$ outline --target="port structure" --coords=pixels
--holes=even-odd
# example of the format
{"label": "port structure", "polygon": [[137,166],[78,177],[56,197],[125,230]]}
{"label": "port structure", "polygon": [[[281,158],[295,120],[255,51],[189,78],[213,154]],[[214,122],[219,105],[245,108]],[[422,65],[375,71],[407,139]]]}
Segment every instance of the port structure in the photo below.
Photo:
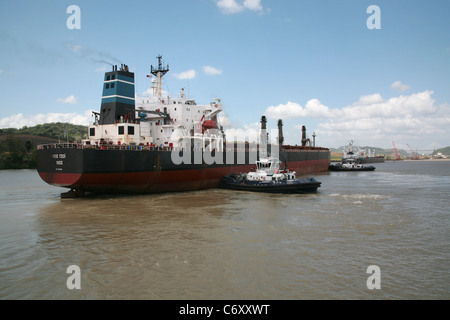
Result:
{"label": "port structure", "polygon": [[407,144],[412,153],[412,155],[415,160],[419,159],[419,155],[415,152],[409,144]]}
{"label": "port structure", "polygon": [[394,151],[396,155],[396,160],[400,160],[400,158],[395,145],[394,141],[392,141],[394,149]]}

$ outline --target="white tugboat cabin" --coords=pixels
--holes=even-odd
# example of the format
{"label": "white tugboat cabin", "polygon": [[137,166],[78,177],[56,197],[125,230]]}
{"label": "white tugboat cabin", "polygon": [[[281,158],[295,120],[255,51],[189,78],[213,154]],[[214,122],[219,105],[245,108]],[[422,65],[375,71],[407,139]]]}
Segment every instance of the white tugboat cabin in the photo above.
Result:
{"label": "white tugboat cabin", "polygon": [[256,162],[256,172],[249,172],[246,177],[248,181],[259,181],[276,182],[292,180],[296,180],[296,172],[291,170],[280,170],[281,161],[275,158],[263,158]]}

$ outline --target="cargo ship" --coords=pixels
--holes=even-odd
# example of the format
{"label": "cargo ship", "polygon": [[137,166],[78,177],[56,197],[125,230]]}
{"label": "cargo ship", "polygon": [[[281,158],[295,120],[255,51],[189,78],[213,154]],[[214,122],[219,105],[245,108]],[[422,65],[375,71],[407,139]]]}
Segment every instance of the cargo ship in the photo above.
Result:
{"label": "cargo ship", "polygon": [[[187,191],[218,187],[222,177],[233,173],[248,172],[254,167],[262,146],[260,139],[256,142],[232,140],[220,124],[218,115],[224,110],[220,99],[216,99],[208,104],[197,105],[196,100],[186,96],[183,88],[177,96],[171,96],[162,90],[162,79],[169,70],[169,65],[163,65],[161,56],[157,56],[158,62],[156,68],[151,64],[150,73],[152,94],[147,97],[135,97],[134,75],[125,64],[112,66],[112,71],[105,72],[100,112],[93,112],[94,120],[89,126],[86,138],[79,143],[44,144],[37,147],[37,170],[41,178],[49,184],[71,190],[60,195],[64,197],[78,197],[90,193],[113,193],[117,194],[152,193]],[[265,139],[264,150],[277,155],[284,164],[301,175],[328,171],[330,160],[330,149],[314,146],[306,136],[306,127],[302,129],[301,146],[283,145],[282,121],[278,120],[277,140],[271,144]],[[261,119],[261,137],[266,138],[266,119],[263,115]]]}
{"label": "cargo ship", "polygon": [[384,155],[376,155],[374,150],[370,150],[366,151],[354,146],[351,140],[346,151],[344,147],[344,151],[342,159],[342,163],[350,162],[354,162],[358,164],[375,163],[381,163],[385,161]]}

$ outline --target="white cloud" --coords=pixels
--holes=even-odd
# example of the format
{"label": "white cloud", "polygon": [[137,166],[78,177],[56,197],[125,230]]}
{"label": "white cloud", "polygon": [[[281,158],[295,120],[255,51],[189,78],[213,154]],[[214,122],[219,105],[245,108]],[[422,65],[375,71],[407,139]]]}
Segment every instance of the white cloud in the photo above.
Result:
{"label": "white cloud", "polygon": [[204,66],[203,68],[203,72],[207,74],[208,75],[218,75],[222,74],[222,70],[214,68],[215,67],[209,66]]}
{"label": "white cloud", "polygon": [[3,71],[4,70],[0,69],[0,73],[3,73]]}
{"label": "white cloud", "polygon": [[372,104],[379,103],[384,101],[380,94],[378,93],[374,94],[362,96],[361,96],[358,102],[354,103],[354,105],[367,105]]}
{"label": "white cloud", "polygon": [[24,115],[20,113],[7,117],[0,119],[0,128],[21,128],[24,126],[30,127],[39,124],[57,122],[69,123],[77,125],[89,125],[89,123],[92,118],[92,111],[87,109],[83,114],[73,113],[52,113],[32,115]]}
{"label": "white cloud", "polygon": [[242,11],[243,9],[243,7],[234,0],[220,0],[218,1],[217,2],[217,6],[221,9],[223,13],[230,14],[236,13]]}
{"label": "white cloud", "polygon": [[395,81],[395,82],[391,84],[391,88],[396,91],[401,92],[402,92],[406,91],[410,89],[410,85],[403,84],[401,81]]}
{"label": "white cloud", "polygon": [[196,77],[196,71],[193,69],[191,69],[174,75],[176,78],[181,80],[186,79],[192,79]]}
{"label": "white cloud", "polygon": [[74,95],[71,95],[65,98],[59,98],[55,101],[60,102],[66,104],[74,104],[78,101],[77,100]]}
{"label": "white cloud", "polygon": [[224,132],[225,130],[226,141],[237,141],[241,142],[245,141],[250,142],[254,142],[258,141],[260,134],[260,124],[258,123],[254,123],[249,125],[244,125],[244,127],[242,128],[225,128]]}
{"label": "white cloud", "polygon": [[270,106],[266,109],[266,113],[269,118],[279,119],[295,117],[300,117],[304,116],[304,108],[300,105],[299,104],[294,102],[288,101],[287,104],[280,104],[277,106]]}
{"label": "white cloud", "polygon": [[245,0],[243,4],[244,6],[245,7],[251,10],[256,11],[261,11],[263,8],[261,4],[261,0]]}
{"label": "white cloud", "polygon": [[266,115],[271,118],[278,119],[303,118],[309,121],[316,120],[317,128],[312,128],[323,141],[327,141],[328,146],[338,146],[344,144],[350,139],[356,138],[364,144],[372,144],[373,146],[388,147],[394,139],[405,144],[414,142],[426,144],[430,141],[435,141],[437,136],[441,139],[443,144],[450,142],[450,104],[437,105],[432,97],[433,91],[428,90],[408,95],[402,95],[390,98],[386,100],[378,93],[360,97],[358,101],[342,108],[329,108],[316,99],[309,100],[304,107],[295,102],[290,102],[276,106],[271,106],[266,109]]}
{"label": "white cloud", "polygon": [[216,3],[223,13],[228,14],[232,14],[240,12],[246,9],[253,11],[255,11],[262,12],[263,10],[262,3],[261,5],[261,0],[243,0],[245,1],[239,0],[218,0]]}
{"label": "white cloud", "polygon": [[222,112],[222,113],[218,115],[218,120],[219,124],[223,126],[225,128],[230,128],[232,127],[232,123],[230,119],[228,117],[225,112]]}
{"label": "white cloud", "polygon": [[327,106],[325,106],[317,99],[312,99],[307,102],[306,107],[302,107],[300,104],[290,101],[285,104],[281,104],[277,106],[271,106],[266,109],[266,113],[269,118],[278,119],[285,119],[295,117],[321,118],[334,117],[334,115]]}

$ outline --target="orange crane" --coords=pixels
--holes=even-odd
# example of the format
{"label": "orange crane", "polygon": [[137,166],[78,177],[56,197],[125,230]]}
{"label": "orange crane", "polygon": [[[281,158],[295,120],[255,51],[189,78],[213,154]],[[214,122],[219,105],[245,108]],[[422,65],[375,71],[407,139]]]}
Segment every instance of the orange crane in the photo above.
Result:
{"label": "orange crane", "polygon": [[396,160],[400,160],[400,158],[398,154],[397,149],[396,149],[394,141],[391,143],[393,143],[394,149],[396,156]]}

